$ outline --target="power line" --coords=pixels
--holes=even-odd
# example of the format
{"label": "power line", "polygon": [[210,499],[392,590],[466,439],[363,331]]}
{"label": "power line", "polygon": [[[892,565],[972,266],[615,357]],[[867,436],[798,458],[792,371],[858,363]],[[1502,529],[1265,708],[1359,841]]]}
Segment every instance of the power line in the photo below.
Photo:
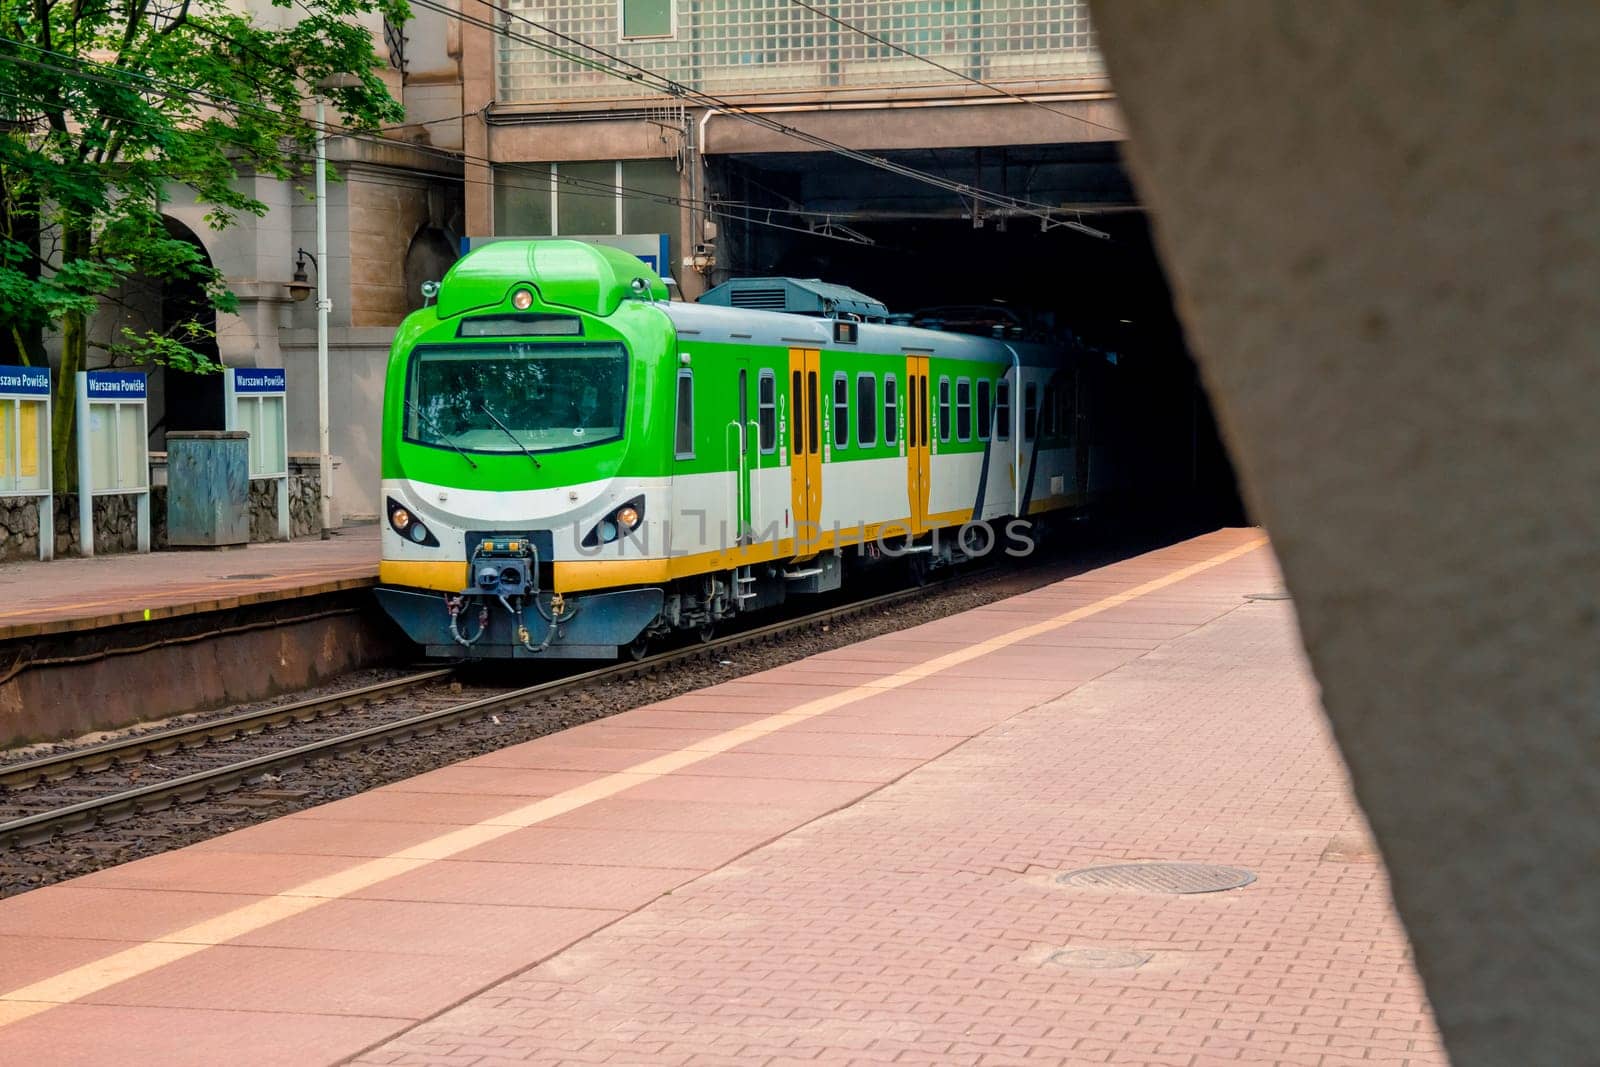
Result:
{"label": "power line", "polygon": [[980,86],[995,93],[1059,116],[1123,136],[1127,136],[1123,130],[1051,107],[1040,101],[1023,96],[1004,88],[940,63],[929,57],[899,45],[812,5],[804,0],[789,0],[795,5],[823,18],[836,25],[901,54],[911,57],[956,77]]}

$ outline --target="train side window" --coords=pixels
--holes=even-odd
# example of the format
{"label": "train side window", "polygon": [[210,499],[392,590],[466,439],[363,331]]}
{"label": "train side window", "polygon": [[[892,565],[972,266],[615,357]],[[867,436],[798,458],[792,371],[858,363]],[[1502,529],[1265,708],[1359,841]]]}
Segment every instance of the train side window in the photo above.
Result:
{"label": "train side window", "polygon": [[884,380],[884,440],[886,444],[893,445],[897,442],[897,422],[898,412],[897,379],[893,374],[886,374]]}
{"label": "train side window", "polygon": [[1038,390],[1037,383],[1030,382],[1025,385],[1024,396],[1023,440],[1032,441],[1036,435],[1038,424]]}
{"label": "train side window", "polygon": [[761,453],[768,454],[775,452],[777,445],[777,429],[775,375],[770,371],[762,370],[758,377],[758,442]]}
{"label": "train side window", "polygon": [[748,456],[750,449],[748,407],[747,370],[740,369],[738,375],[738,436],[742,453]]}
{"label": "train side window", "polygon": [[1056,387],[1052,384],[1046,384],[1044,388],[1043,397],[1040,407],[1040,435],[1048,438],[1056,436]]}
{"label": "train side window", "polygon": [[997,382],[996,391],[995,426],[995,438],[1000,441],[1009,441],[1011,434],[1011,424],[1010,383],[1008,379],[1003,378]]}
{"label": "train side window", "polygon": [[948,442],[951,437],[951,400],[950,379],[946,377],[940,377],[938,387],[939,417],[939,441]]}
{"label": "train side window", "polygon": [[907,407],[908,411],[908,433],[907,442],[910,447],[915,448],[918,444],[918,424],[919,412],[925,411],[925,396],[919,403],[918,392],[919,375],[913,374],[908,377]]}
{"label": "train side window", "polygon": [[877,399],[876,376],[870,373],[857,374],[856,382],[857,388],[856,406],[857,422],[856,440],[861,447],[868,447],[874,445],[877,439],[877,427],[876,423],[878,411]]}
{"label": "train side window", "polygon": [[979,440],[987,440],[991,433],[991,382],[987,379],[978,379],[976,386],[976,424],[977,436]]}
{"label": "train side window", "polygon": [[837,449],[847,447],[849,439],[849,411],[847,375],[842,372],[836,372],[833,382],[833,447]]}
{"label": "train side window", "polygon": [[790,400],[791,457],[804,454],[803,424],[801,403],[803,392],[802,372],[795,370],[792,375],[792,386]]}
{"label": "train side window", "polygon": [[820,420],[818,372],[808,370],[806,377],[807,433],[807,453],[814,455],[819,452],[819,430]]}
{"label": "train side window", "polygon": [[972,430],[971,380],[963,378],[956,382],[956,404],[957,438],[961,441],[971,440]]}
{"label": "train side window", "polygon": [[677,459],[694,459],[693,412],[693,384],[692,371],[688,369],[680,369],[677,376],[677,391],[675,453]]}

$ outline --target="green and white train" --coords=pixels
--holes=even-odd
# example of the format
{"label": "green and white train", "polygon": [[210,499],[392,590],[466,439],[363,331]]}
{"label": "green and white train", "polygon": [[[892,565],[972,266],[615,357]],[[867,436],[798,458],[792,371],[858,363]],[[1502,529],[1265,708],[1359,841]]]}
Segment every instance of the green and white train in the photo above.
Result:
{"label": "green and white train", "polygon": [[407,317],[393,342],[384,409],[382,488],[387,510],[378,595],[385,608],[429,656],[449,658],[612,657],[679,630],[709,634],[718,623],[796,596],[838,589],[855,564],[900,558],[919,571],[1028,541],[1011,520],[1081,507],[1110,485],[1111,455],[1099,444],[1093,399],[1104,364],[1064,348],[890,324],[880,306],[848,289],[788,279],[746,279],[718,288],[697,303],[669,301],[662,280],[628,253],[575,241],[493,242],[462,257],[439,284],[436,303]]}

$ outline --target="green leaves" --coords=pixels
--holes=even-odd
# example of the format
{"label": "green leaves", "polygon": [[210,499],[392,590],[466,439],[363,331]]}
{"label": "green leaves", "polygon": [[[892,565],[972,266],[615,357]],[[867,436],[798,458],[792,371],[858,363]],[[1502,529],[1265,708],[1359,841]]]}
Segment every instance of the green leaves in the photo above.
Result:
{"label": "green leaves", "polygon": [[[207,221],[217,231],[268,210],[241,173],[291,180],[308,175],[316,130],[304,115],[315,86],[343,76],[326,95],[344,127],[367,131],[402,118],[402,109],[385,89],[371,35],[359,22],[372,13],[403,19],[407,9],[398,0],[275,0],[274,7],[294,13],[285,26],[258,21],[227,0],[0,0],[0,320],[62,330],[68,318],[91,318],[96,300],[132,282],[197,281],[216,310],[231,310],[237,303],[194,244],[171,236],[162,222],[163,205],[184,186],[208,209]],[[184,337],[121,336],[110,346],[121,356],[176,365],[205,356],[179,353]],[[75,344],[87,343],[85,330],[65,330]]]}

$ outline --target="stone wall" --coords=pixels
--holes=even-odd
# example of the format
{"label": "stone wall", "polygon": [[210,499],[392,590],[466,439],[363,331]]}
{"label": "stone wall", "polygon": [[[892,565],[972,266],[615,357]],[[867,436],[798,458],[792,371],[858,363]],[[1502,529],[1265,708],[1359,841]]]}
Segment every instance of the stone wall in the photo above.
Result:
{"label": "stone wall", "polygon": [[[319,496],[320,480],[318,458],[313,454],[292,454],[289,461],[291,530],[293,538],[313,537],[320,533]],[[137,544],[135,496],[104,496],[94,499],[95,553],[99,555],[136,551]],[[0,498],[0,561],[38,559],[39,536],[37,501],[30,498]],[[276,540],[277,520],[276,482],[253,479],[250,489],[251,541]],[[78,555],[80,547],[77,494],[57,494],[55,498],[55,553],[58,558]],[[158,550],[166,547],[166,510],[165,455],[152,454],[151,524],[152,547]]]}

